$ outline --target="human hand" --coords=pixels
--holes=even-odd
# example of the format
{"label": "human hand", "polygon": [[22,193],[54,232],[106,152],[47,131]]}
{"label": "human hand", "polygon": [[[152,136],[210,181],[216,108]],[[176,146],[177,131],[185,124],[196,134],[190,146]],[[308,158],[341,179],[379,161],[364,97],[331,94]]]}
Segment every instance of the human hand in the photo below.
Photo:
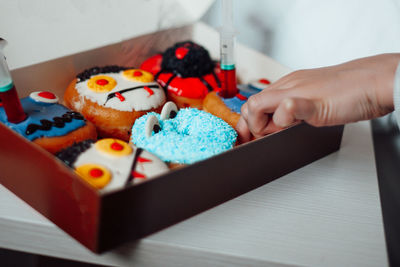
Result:
{"label": "human hand", "polygon": [[314,126],[323,126],[336,125],[379,117],[393,111],[393,81],[396,69],[400,59],[400,54],[384,54],[351,61],[338,65],[322,68],[296,71],[283,77],[258,94],[251,96],[241,109],[241,117],[236,127],[239,135],[239,141],[243,143],[248,141],[253,137],[257,138],[289,126],[297,121],[302,120]]}

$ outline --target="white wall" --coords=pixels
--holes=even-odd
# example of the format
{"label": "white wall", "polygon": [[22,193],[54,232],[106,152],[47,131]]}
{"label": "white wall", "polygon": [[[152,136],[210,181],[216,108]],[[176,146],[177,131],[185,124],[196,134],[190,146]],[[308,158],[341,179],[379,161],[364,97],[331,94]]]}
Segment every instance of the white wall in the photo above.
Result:
{"label": "white wall", "polygon": [[121,41],[142,34],[173,26],[177,26],[197,20],[211,4],[214,0],[120,0],[116,1],[110,0],[0,0],[0,36],[8,41],[8,46],[4,49],[10,68],[12,69],[85,50]]}
{"label": "white wall", "polygon": [[[278,61],[294,69],[315,67],[336,64],[356,58],[387,52],[400,52],[400,0],[341,0],[329,1],[307,0],[254,0],[248,1],[234,0],[235,23],[239,32],[238,37],[239,41],[273,57]],[[203,18],[204,21],[214,26],[219,25],[220,4],[218,0]]]}

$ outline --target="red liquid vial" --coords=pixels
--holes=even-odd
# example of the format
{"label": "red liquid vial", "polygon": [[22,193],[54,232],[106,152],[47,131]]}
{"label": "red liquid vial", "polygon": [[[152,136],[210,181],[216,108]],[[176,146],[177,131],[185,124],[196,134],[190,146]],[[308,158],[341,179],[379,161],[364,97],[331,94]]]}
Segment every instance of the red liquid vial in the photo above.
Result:
{"label": "red liquid vial", "polygon": [[235,69],[225,70],[221,69],[221,88],[220,95],[225,98],[231,98],[235,96],[238,92],[236,81],[236,71]]}
{"label": "red liquid vial", "polygon": [[8,121],[12,123],[18,123],[26,119],[26,115],[22,107],[16,91],[15,86],[12,87],[12,88],[4,92],[0,92],[0,99],[3,107],[4,107],[7,117]]}

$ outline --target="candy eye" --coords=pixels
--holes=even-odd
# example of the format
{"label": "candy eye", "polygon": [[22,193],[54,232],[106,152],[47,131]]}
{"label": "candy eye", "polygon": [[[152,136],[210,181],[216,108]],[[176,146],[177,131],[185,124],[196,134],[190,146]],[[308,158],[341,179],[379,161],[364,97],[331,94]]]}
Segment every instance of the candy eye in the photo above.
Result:
{"label": "candy eye", "polygon": [[145,133],[147,138],[149,138],[152,136],[152,132],[154,132],[156,134],[161,131],[161,127],[157,118],[153,115],[149,115],[146,122],[145,129]]}
{"label": "candy eye", "polygon": [[130,155],[133,151],[132,147],[127,143],[121,140],[117,139],[107,138],[108,139],[103,139],[98,141],[95,143],[95,147],[99,152],[104,154],[108,156],[118,157]]}
{"label": "candy eye", "polygon": [[117,83],[112,77],[104,75],[98,75],[89,79],[87,83],[88,88],[97,93],[103,93],[111,91],[116,85]]}
{"label": "candy eye", "polygon": [[176,104],[170,101],[163,106],[161,113],[161,119],[164,120],[171,119],[175,118],[178,112],[178,108],[177,108]]}
{"label": "candy eye", "polygon": [[130,81],[146,83],[154,81],[154,76],[149,72],[139,69],[128,69],[123,72],[123,77]]}
{"label": "candy eye", "polygon": [[50,92],[44,91],[39,91],[37,92],[33,92],[30,94],[30,98],[37,102],[50,103],[58,103],[58,97],[54,94]]}
{"label": "candy eye", "polygon": [[110,181],[112,176],[110,171],[106,168],[103,166],[96,164],[85,164],[75,168],[75,172],[84,180],[94,187],[98,189],[100,189],[106,186]]}

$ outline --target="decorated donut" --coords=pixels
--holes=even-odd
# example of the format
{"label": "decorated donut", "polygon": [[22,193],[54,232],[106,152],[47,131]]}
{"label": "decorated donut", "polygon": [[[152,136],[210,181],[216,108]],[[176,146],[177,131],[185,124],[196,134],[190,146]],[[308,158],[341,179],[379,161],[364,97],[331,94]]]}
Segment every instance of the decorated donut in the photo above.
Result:
{"label": "decorated donut", "polygon": [[249,88],[255,90],[261,91],[266,88],[271,84],[270,80],[269,80],[265,78],[262,78],[255,81],[250,82],[248,85]]}
{"label": "decorated donut", "polygon": [[220,77],[220,67],[211,59],[207,50],[203,47],[190,41],[184,41],[176,44],[166,50],[163,54],[159,54],[151,57],[142,63],[141,68],[154,74],[156,79],[167,92],[168,99],[176,103],[180,108],[191,107],[201,109],[203,101],[208,92],[215,90],[219,91],[221,86]]}
{"label": "decorated donut", "polygon": [[139,69],[135,69],[116,66],[108,66],[104,67],[95,67],[87,70],[77,75],[77,78],[73,80],[65,91],[64,98],[66,105],[72,109],[82,113],[88,120],[94,123],[101,137],[113,137],[128,141],[130,134],[130,130],[135,120],[139,117],[150,111],[160,111],[162,106],[166,100],[165,93],[158,83],[154,81],[154,76],[149,72]]}
{"label": "decorated donut", "polygon": [[80,113],[72,111],[58,103],[58,97],[54,94],[50,92],[39,91],[31,93],[29,97],[19,100],[26,115],[26,119],[18,123],[12,123],[8,121],[4,108],[0,105],[0,121],[10,128],[26,138],[42,147],[51,153],[55,153],[75,143],[88,139],[96,139],[97,135],[94,125],[86,120]]}
{"label": "decorated donut", "polygon": [[178,110],[176,106],[173,102],[167,102],[164,106],[161,114],[153,112],[143,116],[136,121],[132,129],[132,135],[131,139],[134,144],[156,155],[164,161],[174,164],[189,164],[203,160],[232,148],[235,144],[237,138],[237,134],[234,129],[221,119],[201,110],[193,108],[186,108]]}
{"label": "decorated donut", "polygon": [[91,140],[80,142],[58,153],[56,156],[70,167],[74,169],[77,174],[84,180],[94,187],[104,192],[119,189],[132,184],[137,184],[146,181],[162,174],[169,170],[166,164],[152,154],[140,148],[135,147],[119,139],[108,138],[99,140],[95,143]]}
{"label": "decorated donut", "polygon": [[242,105],[246,102],[251,95],[258,93],[262,90],[268,87],[270,83],[268,79],[260,79],[245,85],[238,85],[239,91],[235,96],[231,98],[226,98],[222,97],[216,92],[211,92],[205,97],[203,104],[203,109],[208,112],[220,118],[221,118],[235,128],[238,121],[239,121],[241,110]]}

